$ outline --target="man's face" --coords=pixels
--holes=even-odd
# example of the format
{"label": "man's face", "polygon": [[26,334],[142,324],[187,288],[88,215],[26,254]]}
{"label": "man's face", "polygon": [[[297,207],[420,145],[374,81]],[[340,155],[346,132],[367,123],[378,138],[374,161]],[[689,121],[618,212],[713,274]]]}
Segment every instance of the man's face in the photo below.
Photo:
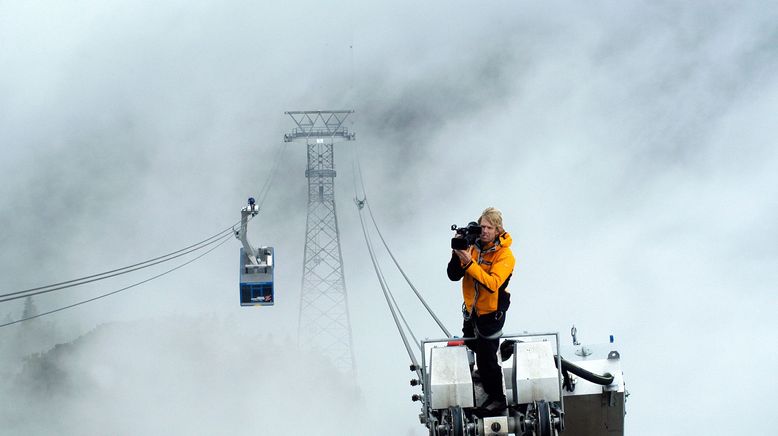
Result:
{"label": "man's face", "polygon": [[492,225],[489,221],[485,219],[481,219],[479,223],[481,227],[481,231],[480,240],[484,243],[493,242],[497,234],[497,230],[494,225]]}

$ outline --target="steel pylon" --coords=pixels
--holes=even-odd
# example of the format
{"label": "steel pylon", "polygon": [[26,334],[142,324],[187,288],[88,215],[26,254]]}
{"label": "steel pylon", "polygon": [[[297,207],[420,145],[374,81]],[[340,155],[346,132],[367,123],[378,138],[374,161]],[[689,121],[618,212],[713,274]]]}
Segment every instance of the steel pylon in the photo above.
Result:
{"label": "steel pylon", "polygon": [[284,142],[305,142],[307,146],[307,168],[305,174],[308,180],[307,220],[300,307],[298,322],[298,342],[312,345],[320,349],[342,371],[354,371],[354,357],[352,349],[352,337],[335,204],[334,181],[336,174],[334,162],[334,142],[355,140],[355,135],[342,125],[352,110],[337,111],[294,111],[286,112],[298,126],[284,136]]}

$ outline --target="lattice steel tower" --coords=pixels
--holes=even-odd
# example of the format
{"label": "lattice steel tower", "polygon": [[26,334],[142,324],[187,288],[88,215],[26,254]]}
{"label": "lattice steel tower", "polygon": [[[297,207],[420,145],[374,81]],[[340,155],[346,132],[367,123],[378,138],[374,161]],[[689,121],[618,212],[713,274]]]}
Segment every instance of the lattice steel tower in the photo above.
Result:
{"label": "lattice steel tower", "polygon": [[321,349],[339,369],[346,371],[354,370],[354,358],[352,348],[352,338],[335,204],[334,187],[335,170],[333,145],[337,141],[355,140],[355,135],[342,125],[352,110],[346,111],[300,111],[286,112],[298,126],[284,136],[284,142],[305,141],[307,148],[307,168],[305,173],[308,180],[308,198],[306,236],[298,330],[298,341],[304,341]]}

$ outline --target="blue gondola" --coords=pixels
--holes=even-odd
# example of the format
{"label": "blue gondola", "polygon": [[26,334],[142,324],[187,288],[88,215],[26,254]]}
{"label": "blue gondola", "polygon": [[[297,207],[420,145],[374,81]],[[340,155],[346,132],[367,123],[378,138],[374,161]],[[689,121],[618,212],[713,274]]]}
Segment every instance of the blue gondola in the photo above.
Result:
{"label": "blue gondola", "polygon": [[273,259],[274,251],[272,247],[261,247],[256,250],[257,254],[256,258],[258,262],[256,265],[252,263],[243,248],[240,249],[240,302],[241,306],[270,306],[274,305],[273,267]]}
{"label": "blue gondola", "polygon": [[273,282],[274,256],[274,247],[260,247],[256,249],[250,244],[247,238],[247,228],[248,218],[254,216],[259,212],[259,208],[254,199],[249,197],[248,206],[241,209],[241,229],[236,233],[236,237],[241,240],[243,246],[240,250],[240,279],[239,283],[240,301],[241,306],[271,306],[275,303]]}

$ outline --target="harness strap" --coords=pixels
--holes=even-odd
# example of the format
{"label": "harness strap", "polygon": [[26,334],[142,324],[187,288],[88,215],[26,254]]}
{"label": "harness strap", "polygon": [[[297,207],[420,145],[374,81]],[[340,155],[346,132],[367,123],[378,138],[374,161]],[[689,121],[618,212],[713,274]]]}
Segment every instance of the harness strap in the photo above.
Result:
{"label": "harness strap", "polygon": [[503,333],[501,329],[491,335],[486,336],[482,335],[478,329],[477,324],[474,322],[473,324],[475,336],[478,338],[488,339],[489,340],[493,339],[497,339],[501,337]]}

